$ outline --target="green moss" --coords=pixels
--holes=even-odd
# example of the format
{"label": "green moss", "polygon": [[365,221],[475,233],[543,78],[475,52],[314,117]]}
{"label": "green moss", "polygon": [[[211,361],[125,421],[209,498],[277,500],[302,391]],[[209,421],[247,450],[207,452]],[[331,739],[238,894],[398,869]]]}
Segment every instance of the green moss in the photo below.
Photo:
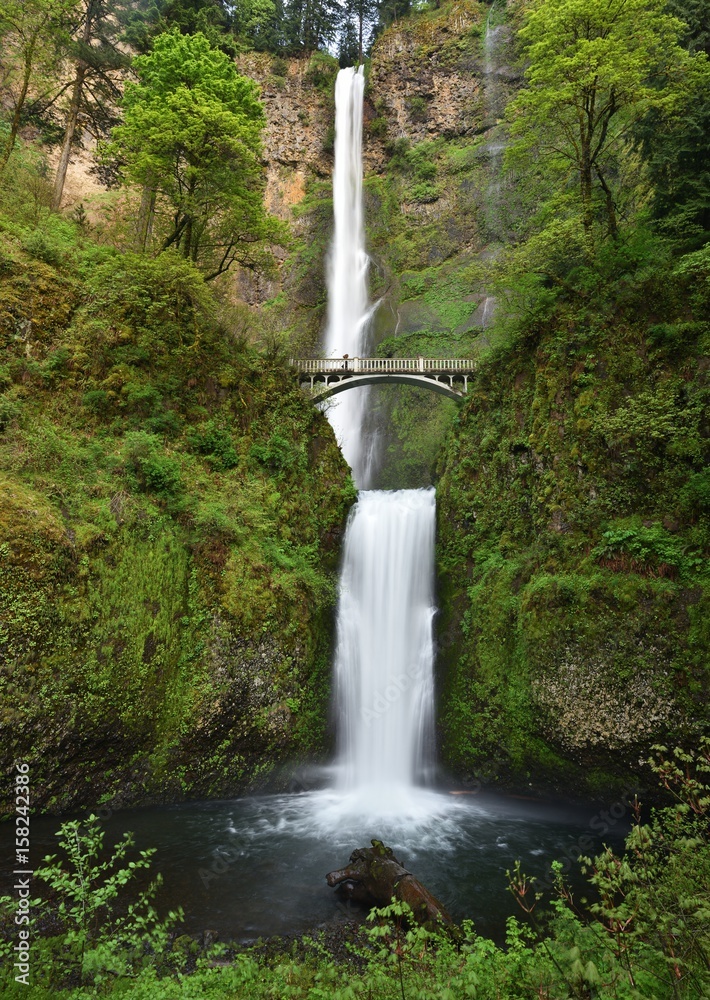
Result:
{"label": "green moss", "polygon": [[703,691],[707,689],[707,629],[710,583],[707,573],[710,527],[702,498],[705,469],[710,458],[704,414],[709,401],[706,374],[707,338],[703,324],[689,324],[681,339],[646,333],[643,286],[635,288],[636,322],[618,320],[595,326],[563,307],[540,328],[526,320],[517,338],[484,358],[470,398],[453,428],[441,469],[439,497],[443,661],[441,716],[445,757],[454,769],[469,771],[498,752],[511,780],[566,787],[573,765],[590,773],[583,786],[596,795],[605,780],[625,780],[653,741],[690,740],[707,725]]}
{"label": "green moss", "polygon": [[[354,492],[328,423],[302,394],[282,358],[260,354],[217,321],[211,296],[192,267],[167,254],[157,260],[116,253],[86,274],[70,260],[68,281],[43,263],[43,286],[35,290],[38,323],[23,341],[12,335],[25,258],[13,248],[14,264],[0,279],[0,316],[6,316],[7,360],[3,385],[22,402],[0,433],[1,643],[6,655],[0,678],[4,762],[31,760],[37,807],[59,809],[94,805],[99,796],[121,804],[190,795],[228,794],[264,782],[275,765],[295,752],[322,753],[328,689],[323,677],[330,639],[338,542]],[[59,287],[71,288],[65,313],[58,310]],[[52,309],[43,300],[56,294]]]}

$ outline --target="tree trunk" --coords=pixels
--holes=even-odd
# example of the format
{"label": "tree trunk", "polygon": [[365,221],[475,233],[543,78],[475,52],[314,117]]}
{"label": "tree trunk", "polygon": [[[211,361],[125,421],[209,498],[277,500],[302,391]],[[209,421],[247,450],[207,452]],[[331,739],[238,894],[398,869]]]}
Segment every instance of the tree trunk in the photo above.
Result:
{"label": "tree trunk", "polygon": [[191,218],[188,218],[187,224],[186,224],[183,236],[182,255],[185,259],[190,259],[191,257],[193,232],[193,223]]}
{"label": "tree trunk", "polygon": [[453,926],[452,920],[443,906],[394,856],[392,849],[373,839],[371,848],[357,849],[351,854],[349,864],[344,869],[332,871],[325,876],[329,887],[338,886],[342,895],[359,902],[382,906],[389,905],[393,897],[409,905],[416,920],[423,925],[443,924],[448,927]]}
{"label": "tree trunk", "polygon": [[[52,209],[56,211],[60,208],[71,151],[71,147],[76,129],[83,92],[84,81],[89,67],[81,58],[76,63],[74,84],[72,90],[72,96],[55,181],[52,200]],[[87,9],[86,18],[82,35],[82,44],[87,48],[91,40],[93,8],[93,4],[90,0]]]}
{"label": "tree trunk", "polygon": [[0,163],[0,175],[4,172],[15,145],[20,123],[22,112],[28,91],[31,76],[33,59],[39,31],[32,39],[24,57],[24,67],[21,90],[16,103],[11,123],[9,136]]}
{"label": "tree trunk", "polygon": [[154,188],[148,184],[143,186],[136,228],[136,246],[140,251],[144,251],[151,237],[155,210],[156,196],[156,192]]}
{"label": "tree trunk", "polygon": [[70,156],[71,148],[76,128],[84,83],[87,67],[83,64],[77,64],[76,73],[72,93],[72,97],[66,125],[64,138],[57,170],[52,200],[52,209],[56,211],[60,208]]}
{"label": "tree trunk", "polygon": [[583,225],[587,239],[591,238],[593,221],[592,202],[592,171],[590,159],[589,141],[585,138],[582,143],[582,153],[580,167],[580,174],[581,192],[583,216]]}
{"label": "tree trunk", "polygon": [[618,237],[618,226],[616,217],[615,206],[612,193],[606,182],[605,178],[601,169],[597,166],[595,169],[605,195],[605,201],[608,223],[610,237],[615,241]]}

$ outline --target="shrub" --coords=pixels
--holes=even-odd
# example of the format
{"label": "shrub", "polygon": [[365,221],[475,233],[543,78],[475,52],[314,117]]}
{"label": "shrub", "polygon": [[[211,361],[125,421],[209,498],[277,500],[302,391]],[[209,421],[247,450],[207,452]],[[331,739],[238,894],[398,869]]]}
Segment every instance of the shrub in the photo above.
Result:
{"label": "shrub", "polygon": [[[81,983],[98,983],[110,977],[132,975],[139,966],[154,963],[168,948],[171,928],[183,919],[182,908],[169,912],[164,921],[159,919],[152,902],[162,880],[160,874],[132,901],[125,900],[125,888],[139,872],[150,867],[154,849],[139,852],[138,859],[122,865],[135,841],[131,832],[126,832],[106,859],[104,848],[104,834],[97,816],[92,814],[84,821],[73,820],[63,823],[57,834],[64,858],[53,855],[44,857],[44,865],[36,870],[35,877],[44,881],[51,891],[52,899],[32,900],[33,938],[39,926],[46,926],[48,921],[61,929],[58,948],[44,947],[42,967],[33,971],[33,979],[37,971],[47,976],[53,986],[63,986],[66,979],[78,976]],[[0,941],[0,958],[6,957],[8,968],[12,967],[12,942]],[[8,916],[12,916],[12,897],[4,897],[0,902]]]}
{"label": "shrub", "polygon": [[388,163],[389,168],[396,171],[405,172],[409,167],[409,161],[408,157],[411,146],[410,141],[407,137],[400,137],[387,144],[386,149],[389,158]]}
{"label": "shrub", "polygon": [[705,513],[710,513],[710,468],[706,468],[690,477],[682,491],[681,498],[694,514]]}
{"label": "shrub", "polygon": [[27,236],[23,242],[23,249],[33,257],[49,265],[57,266],[61,264],[63,259],[63,255],[59,246],[41,229],[35,229]]}
{"label": "shrub", "polygon": [[[642,822],[638,801],[633,804],[634,821],[621,858],[610,847],[594,859],[580,858],[593,890],[593,899],[586,912],[579,910],[562,875],[561,863],[552,864],[556,895],[549,931],[542,941],[573,996],[678,998],[706,996],[710,987],[710,974],[707,958],[710,941],[710,845],[707,839],[710,814],[710,739],[702,737],[697,751],[691,752],[659,746],[653,748],[658,755],[646,761],[676,802],[653,813],[649,822]],[[525,877],[518,866],[510,878],[511,889],[539,936],[540,930],[534,912],[542,897],[533,879]]]}
{"label": "shrub", "polygon": [[40,226],[29,231],[22,240],[23,249],[34,258],[46,264],[57,267],[67,263],[77,252],[79,247],[78,232],[78,227],[64,219],[54,216],[49,216]]}
{"label": "shrub", "polygon": [[272,434],[266,445],[255,443],[250,447],[250,456],[273,472],[279,472],[293,465],[298,460],[298,453],[293,445],[277,434]]}
{"label": "shrub", "polygon": [[145,492],[152,492],[164,499],[173,499],[183,491],[180,465],[176,460],[165,454],[161,439],[155,435],[142,431],[126,434],[124,449],[124,459],[127,471],[133,478],[138,489]]}
{"label": "shrub", "polygon": [[323,51],[315,51],[308,62],[305,74],[305,80],[316,89],[329,93],[332,89],[339,67],[338,60]]}
{"label": "shrub", "polygon": [[133,349],[140,348],[147,352],[143,357],[154,358],[183,346],[193,346],[200,327],[208,327],[215,317],[215,302],[209,289],[195,265],[170,250],[153,259],[141,254],[127,253],[97,262],[88,261],[92,271],[87,276],[91,297],[87,318],[97,317],[118,327],[132,329]]}
{"label": "shrub", "polygon": [[4,431],[9,425],[19,417],[21,410],[21,403],[15,390],[11,389],[9,391],[0,394],[0,432]]}
{"label": "shrub", "polygon": [[324,152],[329,155],[333,154],[335,146],[335,128],[333,124],[328,126],[325,134],[322,146]]}
{"label": "shrub", "polygon": [[411,199],[419,203],[432,203],[438,200],[439,196],[439,188],[434,184],[428,181],[425,181],[412,185],[409,191]]}
{"label": "shrub", "polygon": [[387,133],[387,119],[382,116],[374,117],[369,123],[368,128],[370,135],[376,138],[384,138]]}
{"label": "shrub", "polygon": [[103,390],[88,390],[82,397],[82,404],[88,409],[97,415],[106,415],[111,406],[110,399],[107,392]]}
{"label": "shrub", "polygon": [[44,382],[48,385],[53,385],[57,379],[66,376],[69,359],[71,358],[71,352],[66,347],[60,347],[49,354],[41,366],[41,376]]}
{"label": "shrub", "polygon": [[660,526],[644,527],[615,527],[604,532],[601,541],[591,553],[603,564],[615,569],[632,570],[654,576],[669,576],[692,573],[703,568],[704,560],[701,554],[688,551],[681,540],[675,537]]}
{"label": "shrub", "polygon": [[422,123],[426,121],[428,116],[428,103],[424,97],[416,95],[408,99],[407,106],[410,117],[413,122]]}
{"label": "shrub", "polygon": [[123,386],[122,393],[127,409],[131,412],[141,416],[150,416],[159,408],[162,402],[161,394],[154,386],[149,383],[128,382]]}
{"label": "shrub", "polygon": [[288,72],[288,61],[277,55],[273,57],[270,66],[270,70],[273,75],[277,77],[286,77]]}
{"label": "shrub", "polygon": [[192,450],[204,456],[210,465],[217,470],[222,471],[235,467],[239,462],[239,456],[235,449],[231,433],[225,428],[218,425],[215,421],[211,420],[199,428],[193,428],[188,433],[188,441]]}

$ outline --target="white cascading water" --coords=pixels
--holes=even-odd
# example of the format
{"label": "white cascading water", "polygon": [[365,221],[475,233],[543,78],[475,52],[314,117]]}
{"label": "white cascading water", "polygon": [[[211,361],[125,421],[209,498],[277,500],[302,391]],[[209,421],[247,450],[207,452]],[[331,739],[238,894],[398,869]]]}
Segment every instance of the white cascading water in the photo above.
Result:
{"label": "white cascading water", "polygon": [[[334,234],[328,265],[328,321],[325,338],[325,352],[328,357],[362,356],[366,353],[368,324],[371,314],[368,301],[367,279],[369,260],[365,247],[362,188],[363,173],[362,158],[362,116],[364,89],[364,69],[345,68],[338,73],[335,90],[335,159],[333,177]],[[357,485],[366,488],[368,477],[368,450],[361,432],[367,403],[368,387],[360,387],[338,396],[329,403],[328,416]]]}
{"label": "white cascading water", "polygon": [[[348,523],[340,584],[335,667],[335,681],[339,747],[336,782],[330,818],[334,825],[340,815],[391,818],[406,822],[431,812],[433,795],[419,788],[428,762],[425,754],[432,721],[433,689],[433,659],[435,491],[431,490],[361,491]],[[329,320],[326,337],[326,353],[331,356],[362,356],[366,351],[369,318],[362,188],[362,115],[364,80],[362,68],[341,70],[336,81],[336,130],[333,193],[335,230],[329,263]],[[366,486],[369,478],[366,415],[367,389],[362,387],[340,394],[328,414],[358,487]]]}
{"label": "white cascading water", "polygon": [[345,543],[338,614],[335,677],[340,747],[338,789],[362,800],[363,811],[379,815],[408,809],[412,792],[426,767],[425,750],[431,727],[433,692],[433,655],[435,491],[431,489],[361,492],[349,522]]}

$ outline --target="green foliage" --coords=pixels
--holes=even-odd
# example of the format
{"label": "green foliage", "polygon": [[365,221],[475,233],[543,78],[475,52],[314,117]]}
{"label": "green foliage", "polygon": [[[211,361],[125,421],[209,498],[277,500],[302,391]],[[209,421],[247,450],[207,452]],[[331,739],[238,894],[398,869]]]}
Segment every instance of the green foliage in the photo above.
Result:
{"label": "green foliage", "polygon": [[615,238],[618,232],[616,179],[621,173],[619,163],[628,149],[628,131],[653,109],[668,114],[679,102],[679,88],[668,84],[688,71],[689,56],[677,43],[681,23],[667,13],[663,0],[618,2],[602,7],[592,0],[539,0],[526,8],[519,37],[527,63],[526,86],[507,108],[512,134],[518,138],[509,155],[514,158],[536,156],[560,190],[568,173],[576,179],[579,214],[588,250],[592,247],[596,218],[602,216],[607,233]]}
{"label": "green foliage", "polygon": [[[99,852],[102,835],[93,816],[84,825],[69,821],[59,831],[71,863],[46,865],[41,875],[58,893],[56,910],[65,925],[64,937],[34,940],[35,981],[52,979],[47,993],[62,1000],[81,1000],[98,994],[164,1000],[186,997],[244,997],[261,1000],[284,996],[304,1000],[349,1000],[361,996],[392,1000],[458,1000],[467,996],[487,1000],[586,998],[592,995],[601,1000],[684,1000],[705,995],[710,985],[707,963],[710,920],[708,818],[710,807],[710,741],[703,739],[695,751],[655,747],[650,766],[674,801],[643,820],[637,805],[633,807],[633,822],[621,855],[606,847],[598,857],[580,859],[588,880],[589,899],[576,900],[565,880],[561,861],[550,862],[552,899],[547,903],[542,883],[525,875],[519,862],[508,876],[510,889],[523,910],[522,919],[509,918],[503,945],[479,936],[469,920],[453,931],[419,926],[406,903],[396,901],[373,911],[349,948],[350,956],[335,958],[321,938],[300,940],[298,947],[264,956],[263,946],[251,951],[231,944],[213,947],[206,955],[187,936],[175,939],[170,929],[181,915],[178,911],[160,922],[150,901],[153,886],[118,912],[113,908],[139,869],[147,867],[152,851],[120,868],[132,839],[127,834],[105,862]],[[63,990],[69,970],[80,966],[85,985]],[[6,992],[23,995],[7,980]],[[195,968],[184,970],[189,955]]]}
{"label": "green foliage", "polygon": [[0,11],[0,39],[3,45],[4,55],[3,89],[5,94],[5,107],[12,110],[9,127],[0,147],[0,176],[4,172],[15,149],[19,129],[25,118],[26,105],[31,91],[47,86],[57,62],[65,55],[69,29],[77,13],[77,0],[7,0]]}
{"label": "green foliage", "polygon": [[407,109],[413,122],[426,122],[428,115],[428,104],[425,98],[415,95],[408,100],[407,105]]}
{"label": "green foliage", "polygon": [[331,96],[335,79],[339,69],[338,61],[326,52],[316,51],[311,56],[306,67],[305,78],[314,88]]}
{"label": "green foliage", "polygon": [[[133,835],[127,832],[107,856],[104,847],[104,834],[97,816],[92,814],[84,821],[75,820],[64,822],[57,833],[64,858],[54,855],[46,856],[34,876],[43,882],[52,897],[33,900],[31,933],[51,919],[57,936],[46,943],[35,959],[32,981],[42,980],[47,987],[61,988],[64,983],[76,978],[83,984],[100,983],[111,978],[133,975],[142,967],[159,963],[168,946],[171,928],[183,919],[182,909],[172,911],[161,921],[153,905],[153,899],[162,881],[160,874],[134,899],[126,899],[132,881],[141,871],[149,868],[154,850],[140,851],[136,860],[127,860],[129,850],[134,844]],[[4,897],[8,915],[12,915],[11,897]],[[8,959],[12,950],[4,941],[1,947]]]}
{"label": "green foliage", "polygon": [[[708,140],[710,116],[709,82],[710,65],[706,59],[696,58],[691,61],[688,74],[683,82],[683,103],[675,114],[664,116],[657,112],[651,112],[636,126],[635,137],[646,162],[653,188],[652,211],[661,228],[692,246],[704,241],[710,228],[710,176],[708,172]],[[682,22],[680,43],[692,53],[710,54],[706,13],[702,2],[695,0],[672,0],[668,10]]]}
{"label": "green foliage", "polygon": [[596,428],[604,437],[611,449],[623,448],[632,454],[643,451],[646,459],[650,457],[648,451],[661,447],[665,453],[697,460],[702,460],[703,446],[700,424],[702,403],[699,397],[689,401],[685,396],[685,386],[682,380],[669,378],[658,382],[653,388],[642,390],[607,415],[599,416],[595,422]]}
{"label": "green foliage", "polygon": [[431,203],[437,201],[440,195],[440,191],[438,187],[430,182],[426,181],[412,185],[409,192],[413,201],[424,204]]}
{"label": "green foliage", "polygon": [[204,456],[211,466],[217,470],[224,471],[239,465],[239,456],[235,449],[232,435],[226,427],[220,426],[212,419],[202,426],[188,429],[187,437],[191,447],[196,451]]}
{"label": "green foliage", "polygon": [[288,62],[279,56],[275,56],[270,63],[270,71],[274,76],[284,78],[287,76],[288,68]]}
{"label": "green foliage", "polygon": [[389,167],[409,174],[419,181],[429,181],[436,177],[437,171],[436,159],[440,149],[440,143],[433,141],[424,141],[412,147],[406,139],[399,139],[393,144]]}
{"label": "green foliage", "polygon": [[5,430],[11,424],[18,419],[22,411],[21,401],[16,392],[12,391],[0,394],[0,432]]}
{"label": "green foliage", "polygon": [[139,82],[127,86],[124,98],[125,122],[115,130],[107,154],[120,158],[125,179],[156,193],[161,250],[174,246],[186,258],[199,264],[210,281],[236,263],[250,267],[266,267],[271,259],[268,246],[285,238],[282,225],[263,210],[264,177],[261,162],[261,134],[265,121],[254,82],[238,74],[233,63],[222,51],[212,48],[204,35],[184,36],[173,30],[158,37],[151,53],[135,60]]}
{"label": "green foliage", "polygon": [[698,288],[698,294],[696,299],[697,305],[703,305],[707,302],[710,291],[710,242],[699,250],[682,256],[677,263],[674,273],[683,278],[690,278]]}
{"label": "green foliage", "polygon": [[180,465],[175,460],[164,454],[164,448],[160,439],[154,435],[141,431],[129,433],[125,438],[124,455],[127,470],[138,489],[155,493],[159,498],[170,499],[181,493],[183,489],[180,472]]}
{"label": "green foliage", "polygon": [[[59,218],[41,227],[61,249],[52,265],[28,255],[33,228],[24,221],[0,217],[0,335],[5,353],[0,378],[0,578],[0,639],[6,658],[0,686],[3,755],[33,758],[36,802],[48,808],[92,807],[98,795],[136,802],[154,794],[230,794],[264,778],[269,765],[298,748],[305,753],[319,752],[327,743],[324,722],[328,691],[328,654],[337,542],[353,495],[347,472],[324,419],[302,395],[280,354],[261,353],[249,343],[261,334],[250,313],[221,306],[195,265],[172,250],[155,256],[117,251]],[[298,713],[272,709],[286,704],[299,705]]]}
{"label": "green foliage", "polygon": [[[648,763],[675,800],[673,805],[654,811],[650,822],[643,822],[637,802],[634,808],[634,821],[621,857],[608,847],[596,859],[580,858],[595,898],[581,913],[564,879],[559,862],[552,865],[556,894],[545,946],[572,990],[593,984],[601,997],[668,997],[701,996],[708,988],[707,950],[708,944],[710,850],[707,821],[710,804],[710,740],[701,737],[698,749],[690,752],[658,746]],[[541,930],[534,912],[541,898],[534,881],[526,878],[518,868],[509,876],[511,889],[539,934]]]}
{"label": "green foliage", "polygon": [[384,138],[387,133],[387,118],[383,116],[377,116],[369,121],[367,128],[370,135],[376,138]]}
{"label": "green foliage", "polygon": [[37,229],[31,232],[24,244],[24,248],[30,255],[43,262],[55,266],[61,264],[63,256],[60,249],[55,242],[51,240],[43,230]]}
{"label": "green foliage", "polygon": [[299,449],[295,449],[279,433],[273,433],[265,445],[253,444],[250,450],[250,456],[256,459],[261,464],[273,472],[280,472],[290,467],[304,457],[303,452]]}
{"label": "green foliage", "polygon": [[646,232],[609,245],[588,264],[564,262],[560,238],[557,264],[545,253],[548,278],[533,286],[529,269],[508,274],[519,319],[510,326],[510,340],[481,362],[471,399],[451,433],[439,487],[440,561],[444,586],[442,717],[445,755],[457,768],[474,769],[505,746],[507,774],[518,781],[543,780],[546,773],[570,782],[579,752],[608,773],[635,770],[635,759],[653,739],[680,739],[686,728],[702,726],[701,692],[707,682],[707,583],[705,571],[710,536],[704,497],[708,454],[704,368],[709,343],[702,311],[695,306],[704,275],[701,252],[686,268],[669,258],[668,247]]}
{"label": "green foliage", "polygon": [[700,552],[688,551],[688,545],[659,526],[651,527],[636,526],[624,528],[619,527],[602,532],[601,540],[591,554],[598,559],[612,563],[619,557],[627,556],[626,566],[637,571],[660,575],[692,575],[705,567],[705,560]]}

